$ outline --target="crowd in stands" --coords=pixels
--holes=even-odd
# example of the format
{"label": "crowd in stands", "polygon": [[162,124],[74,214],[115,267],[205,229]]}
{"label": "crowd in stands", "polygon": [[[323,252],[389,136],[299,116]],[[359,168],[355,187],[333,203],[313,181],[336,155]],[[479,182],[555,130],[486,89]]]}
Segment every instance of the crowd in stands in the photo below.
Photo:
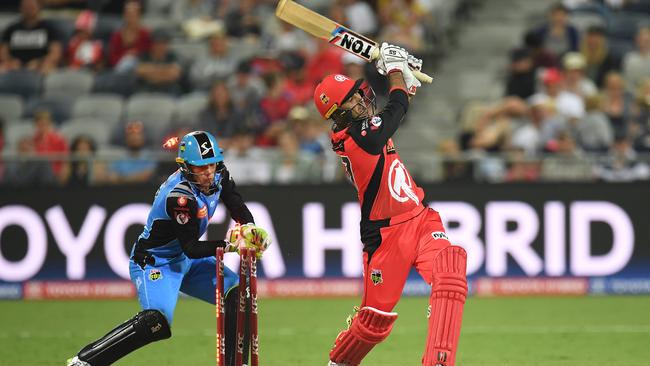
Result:
{"label": "crowd in stands", "polygon": [[637,155],[650,152],[650,0],[598,1],[574,0],[554,4],[548,11],[547,20],[522,34],[522,45],[510,51],[504,98],[493,103],[472,102],[465,107],[462,118],[464,131],[459,141],[445,141],[440,150],[451,158],[463,149],[470,154],[501,153],[509,159],[482,159],[471,168],[457,162],[449,162],[446,171],[452,178],[460,179],[478,176],[487,181],[594,180],[625,182],[650,179],[650,166]]}
{"label": "crowd in stands", "polygon": [[[0,162],[0,184],[56,184],[74,186],[96,184],[156,181],[174,169],[173,165],[159,164],[162,145],[167,138],[198,129],[214,132],[225,152],[228,165],[242,183],[268,183],[318,182],[337,178],[328,165],[329,127],[311,106],[314,85],[327,73],[347,73],[356,78],[364,76],[381,96],[387,87],[371,65],[280,21],[274,15],[276,0],[115,0],[13,0],[0,3],[0,149],[7,158],[5,163]],[[425,52],[425,29],[432,9],[407,0],[367,2],[355,0],[314,1],[311,7],[366,34],[402,44],[417,52]]]}

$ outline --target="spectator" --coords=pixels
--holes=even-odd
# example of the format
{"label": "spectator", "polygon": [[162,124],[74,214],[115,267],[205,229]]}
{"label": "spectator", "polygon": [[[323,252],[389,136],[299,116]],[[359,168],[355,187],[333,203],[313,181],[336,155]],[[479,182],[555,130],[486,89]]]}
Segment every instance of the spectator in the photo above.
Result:
{"label": "spectator", "polygon": [[242,110],[255,110],[259,108],[259,102],[266,91],[262,80],[256,75],[252,73],[251,64],[249,60],[238,63],[236,74],[228,79],[228,87],[230,91],[232,100],[236,107]]}
{"label": "spectator", "polygon": [[337,73],[342,73],[343,71],[342,54],[344,51],[337,47],[332,47],[328,42],[321,40],[316,41],[317,49],[314,55],[309,61],[307,67],[307,77],[314,85],[327,75]]}
{"label": "spectator", "polygon": [[622,73],[629,91],[634,91],[640,84],[643,80],[650,77],[650,26],[644,26],[639,29],[636,36],[636,50],[629,52],[624,56],[623,61]]}
{"label": "spectator", "polygon": [[295,106],[290,111],[288,117],[288,128],[293,131],[298,139],[300,150],[306,152],[322,156],[328,148],[329,142],[329,137],[327,125],[322,123],[322,119],[317,117],[305,107],[301,106]]}
{"label": "spectator", "polygon": [[612,143],[614,135],[613,129],[607,115],[601,110],[602,100],[600,96],[596,95],[586,98],[586,105],[587,115],[574,127],[576,139],[581,148],[586,151],[597,152],[605,152]]}
{"label": "spectator", "polygon": [[107,169],[107,175],[103,180],[108,183],[116,184],[131,183],[142,183],[150,181],[156,170],[156,162],[151,159],[149,152],[144,149],[145,145],[145,136],[143,123],[139,121],[132,121],[126,124],[125,133],[125,140],[128,151],[128,158],[112,162]]}
{"label": "spectator", "polygon": [[410,51],[416,53],[422,50],[425,30],[422,24],[421,19],[423,12],[417,1],[406,1],[400,0],[396,1],[388,0],[378,0],[378,11],[383,25],[381,34],[379,38],[393,44],[401,45]]}
{"label": "spectator", "polygon": [[548,21],[536,30],[541,38],[545,48],[552,52],[557,57],[561,57],[564,53],[572,51],[578,51],[579,39],[579,34],[577,29],[568,22],[568,9],[560,3],[556,3],[550,8]]}
{"label": "spectator", "polygon": [[506,83],[506,96],[516,96],[523,99],[526,99],[535,93],[536,87],[536,74],[533,61],[528,50],[521,48],[511,51],[510,56],[510,63],[508,75]]}
{"label": "spectator", "polygon": [[233,102],[229,90],[224,82],[220,81],[212,85],[208,104],[199,117],[199,129],[213,133],[219,140],[219,144],[224,148],[228,148],[230,138],[232,138],[239,126],[245,125],[251,121],[246,121],[246,117],[242,110],[238,109]]}
{"label": "spectator", "polygon": [[41,19],[41,8],[38,0],[22,0],[20,7],[21,18],[6,29],[2,36],[2,43],[0,47],[0,71],[13,70],[22,68],[38,71],[45,74],[57,68],[62,57],[62,47],[60,35],[56,31],[52,24],[46,20]]}
{"label": "spectator", "polygon": [[625,81],[620,73],[615,72],[611,72],[605,76],[605,84],[602,92],[603,104],[603,109],[611,123],[614,130],[614,134],[618,136],[627,136],[629,132],[628,128],[632,116],[634,99],[632,95],[626,91]]}
{"label": "spectator", "polygon": [[581,118],[584,114],[584,100],[577,95],[564,89],[562,73],[556,69],[547,69],[542,75],[542,81],[544,90],[538,94],[548,97],[559,115],[565,118]]}
{"label": "spectator", "polygon": [[225,20],[228,36],[233,37],[240,38],[244,37],[259,38],[262,32],[261,20],[257,10],[256,0],[238,0],[238,5],[227,14]]}
{"label": "spectator", "polygon": [[137,62],[137,58],[148,51],[151,46],[151,38],[150,31],[141,24],[141,5],[139,1],[135,0],[130,0],[125,3],[123,14],[123,19],[124,23],[121,28],[114,32],[111,38],[109,48],[109,61],[111,66],[115,67],[117,72],[124,72],[131,71],[135,66]]}
{"label": "spectator", "polygon": [[316,154],[306,151],[301,151],[298,140],[294,133],[288,130],[283,130],[278,135],[277,139],[279,151],[279,155],[273,163],[273,181],[277,183],[285,184],[311,182],[316,183],[320,178],[320,170]]}
{"label": "spectator", "polygon": [[18,139],[16,152],[17,158],[7,163],[5,178],[5,183],[15,186],[27,186],[29,187],[51,185],[56,183],[57,179],[52,170],[52,164],[43,160],[30,160],[36,153],[33,139],[28,136],[24,136]]}
{"label": "spectator", "polygon": [[650,152],[650,79],[646,79],[639,88],[636,95],[634,122],[631,126],[631,133],[634,143],[634,147],[637,151],[646,152]]}
{"label": "spectator", "polygon": [[509,97],[484,111],[481,114],[474,123],[474,130],[462,137],[464,141],[463,146],[470,149],[479,151],[496,152],[501,151],[507,147],[513,126],[513,121],[525,118],[528,108],[524,101],[516,97]]}
{"label": "spectator", "polygon": [[[35,129],[32,144],[33,150],[35,154],[44,156],[51,155],[60,155],[68,153],[68,144],[64,137],[56,131],[52,117],[49,111],[44,110],[34,113],[34,125]],[[52,172],[59,178],[63,178],[63,161],[56,160],[51,163]]]}
{"label": "spectator", "polygon": [[586,61],[583,55],[577,52],[568,52],[563,58],[563,69],[564,89],[583,98],[592,96],[597,94],[598,90],[593,81],[586,77],[584,72],[586,65]]}
{"label": "spectator", "polygon": [[93,183],[94,157],[96,150],[96,143],[90,136],[84,135],[79,135],[72,140],[70,147],[72,161],[68,162],[65,166],[62,180],[67,187],[85,187]]}
{"label": "spectator", "polygon": [[208,90],[216,80],[228,78],[235,72],[238,61],[229,51],[228,40],[222,30],[211,35],[209,42],[209,54],[195,61],[190,70],[190,80],[194,89]]}
{"label": "spectator", "polygon": [[457,142],[451,139],[447,139],[440,142],[438,146],[438,152],[440,153],[442,160],[442,172],[444,180],[450,182],[471,182],[473,177],[472,167],[470,163],[463,159],[462,152]]}
{"label": "spectator", "polygon": [[103,45],[101,41],[91,38],[97,22],[97,15],[88,10],[84,10],[78,16],[75,23],[76,31],[68,44],[67,53],[68,66],[73,69],[88,68],[97,71],[103,66]]}
{"label": "spectator", "polygon": [[524,36],[524,42],[525,46],[528,50],[533,61],[533,67],[536,71],[539,68],[553,68],[558,67],[559,63],[558,57],[547,49],[544,44],[543,40],[540,35],[533,30],[530,30]]}
{"label": "spectator", "polygon": [[135,71],[138,81],[138,90],[142,92],[156,92],[176,95],[182,93],[180,82],[182,71],[178,58],[170,49],[170,42],[171,36],[163,28],[152,32],[152,45],[150,50],[141,56]]}
{"label": "spectator", "polygon": [[176,0],[171,3],[171,18],[176,24],[181,25],[187,21],[194,19],[202,19],[209,18],[215,13],[215,1],[211,0]]}
{"label": "spectator", "polygon": [[255,146],[255,133],[244,126],[239,126],[231,140],[224,154],[224,159],[229,162],[228,169],[234,177],[235,173],[238,178],[237,182],[240,184],[263,184],[270,183],[272,179],[271,165],[268,163],[269,156],[265,150]]}
{"label": "spectator", "polygon": [[289,111],[292,106],[291,100],[289,95],[284,88],[284,78],[279,74],[275,73],[271,73],[264,76],[264,81],[268,91],[266,96],[264,96],[260,102],[261,108],[266,120],[267,126],[262,134],[257,138],[256,145],[267,146],[274,145],[277,136],[285,126],[284,121],[288,115]]}
{"label": "spectator", "polygon": [[637,156],[631,146],[629,139],[623,136],[618,136],[611,148],[608,161],[601,165],[595,168],[595,175],[600,179],[606,182],[629,182],[643,180],[648,180],[650,177],[650,169],[647,164],[638,161]]}
{"label": "spectator", "polygon": [[279,30],[269,39],[265,41],[270,43],[268,47],[273,52],[279,53],[284,52],[298,52],[304,55],[312,55],[315,51],[315,46],[313,37],[312,37],[300,29],[287,22],[280,21]]}
{"label": "spectator", "polygon": [[349,21],[347,25],[352,29],[359,33],[370,37],[376,35],[378,29],[377,18],[373,9],[367,2],[358,0],[342,0],[341,3],[344,7],[345,16]]}
{"label": "spectator", "polygon": [[286,78],[284,87],[293,105],[304,105],[312,100],[314,87],[313,83],[307,79],[305,69],[305,61],[304,57],[296,53],[285,53],[279,57],[284,67]]}
{"label": "spectator", "polygon": [[593,26],[588,28],[581,45],[581,54],[585,57],[586,65],[585,72],[586,76],[596,83],[597,87],[600,88],[603,86],[605,75],[612,71],[620,69],[620,60],[610,52],[607,46],[606,31],[602,26]]}
{"label": "spectator", "polygon": [[537,160],[532,160],[526,156],[524,149],[518,148],[513,148],[509,153],[509,159],[508,157],[509,166],[505,174],[504,181],[507,182],[534,182],[539,179],[540,169],[540,162]]}

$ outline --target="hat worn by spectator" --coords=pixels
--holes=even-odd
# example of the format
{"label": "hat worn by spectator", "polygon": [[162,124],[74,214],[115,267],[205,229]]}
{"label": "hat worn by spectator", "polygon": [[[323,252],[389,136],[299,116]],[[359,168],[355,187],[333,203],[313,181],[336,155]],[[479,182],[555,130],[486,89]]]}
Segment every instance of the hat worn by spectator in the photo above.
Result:
{"label": "hat worn by spectator", "polygon": [[576,52],[568,52],[563,58],[563,66],[565,70],[583,70],[586,66],[586,60],[584,56],[580,53]]}
{"label": "hat worn by spectator", "polygon": [[543,74],[542,78],[542,82],[545,84],[549,84],[554,85],[559,83],[562,82],[562,76],[558,69],[552,68],[551,69],[547,69]]}

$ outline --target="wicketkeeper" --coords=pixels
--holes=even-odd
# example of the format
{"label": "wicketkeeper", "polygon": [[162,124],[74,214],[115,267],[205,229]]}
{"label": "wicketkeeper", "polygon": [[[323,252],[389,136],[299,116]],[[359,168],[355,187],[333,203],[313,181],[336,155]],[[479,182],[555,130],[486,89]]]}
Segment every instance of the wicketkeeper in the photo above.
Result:
{"label": "wicketkeeper", "polygon": [[391,311],[399,300],[410,269],[414,266],[431,288],[428,317],[428,333],[422,363],[426,366],[454,366],[461,325],[462,312],[467,293],[466,270],[466,253],[464,249],[450,244],[438,212],[423,205],[424,192],[414,181],[400,158],[391,138],[398,128],[408,109],[410,99],[420,85],[410,69],[421,69],[422,61],[410,55],[402,48],[384,43],[381,47],[381,55],[376,64],[379,73],[388,77],[390,88],[389,101],[382,111],[377,112],[374,91],[362,80],[353,80],[341,74],[326,76],[314,91],[314,103],[323,117],[332,120],[332,148],[339,156],[346,172],[357,190],[362,213],[360,223],[364,254],[363,296],[360,308],[353,317],[348,328],[339,334],[329,355],[331,365],[359,365],[369,351],[388,336],[398,315]]}
{"label": "wicketkeeper", "polygon": [[[237,190],[235,184],[224,163],[222,153],[214,136],[205,131],[195,131],[184,136],[180,141],[176,161],[180,167],[158,189],[146,224],[132,250],[130,264],[130,277],[136,288],[142,310],[132,318],[121,324],[101,338],[81,349],[76,356],[67,361],[69,366],[102,366],[111,364],[128,354],[152,342],[171,337],[171,325],[179,291],[215,305],[216,277],[216,247],[224,247],[226,252],[236,252],[242,246],[255,248],[259,256],[269,246],[270,240],[265,230],[255,225],[253,217]],[[224,281],[226,312],[226,357],[228,365],[234,365],[239,275],[225,267]],[[206,232],[210,219],[216,210],[219,200],[223,202],[233,218],[240,225],[228,232],[226,240],[199,241],[200,237]]]}

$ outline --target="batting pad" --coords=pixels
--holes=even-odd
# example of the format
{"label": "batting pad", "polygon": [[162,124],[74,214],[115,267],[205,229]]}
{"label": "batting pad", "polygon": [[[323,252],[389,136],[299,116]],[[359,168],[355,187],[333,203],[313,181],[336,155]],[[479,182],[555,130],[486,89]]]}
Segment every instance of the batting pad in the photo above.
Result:
{"label": "batting pad", "polygon": [[359,365],[360,362],[375,345],[383,341],[389,334],[392,329],[393,324],[397,318],[398,314],[394,312],[384,312],[371,307],[362,307],[352,320],[350,328],[340,333],[335,342],[335,346],[330,353],[330,360],[352,366]]}
{"label": "batting pad", "polygon": [[463,248],[456,246],[449,246],[441,251],[434,260],[433,267],[433,285],[429,304],[430,310],[427,341],[423,361],[423,366],[454,366],[456,352],[460,333],[463,308],[467,295],[466,264],[467,254]]}

